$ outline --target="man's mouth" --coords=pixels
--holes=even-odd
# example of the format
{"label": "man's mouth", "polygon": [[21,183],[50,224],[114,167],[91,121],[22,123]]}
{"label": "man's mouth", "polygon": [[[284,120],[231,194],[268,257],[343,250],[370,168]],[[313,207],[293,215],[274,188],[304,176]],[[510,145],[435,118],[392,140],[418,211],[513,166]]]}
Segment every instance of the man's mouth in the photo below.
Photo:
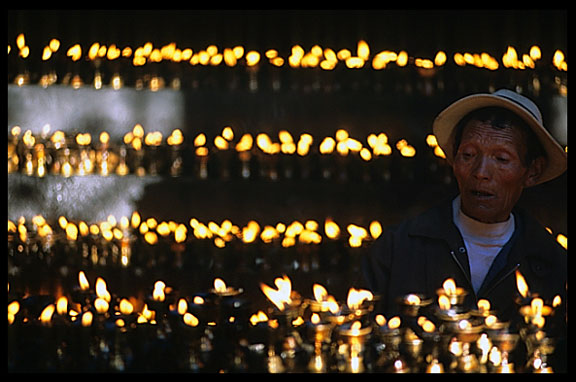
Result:
{"label": "man's mouth", "polygon": [[482,190],[478,190],[474,189],[470,191],[471,195],[477,198],[482,198],[482,199],[486,198],[490,198],[495,196],[496,195],[488,191]]}

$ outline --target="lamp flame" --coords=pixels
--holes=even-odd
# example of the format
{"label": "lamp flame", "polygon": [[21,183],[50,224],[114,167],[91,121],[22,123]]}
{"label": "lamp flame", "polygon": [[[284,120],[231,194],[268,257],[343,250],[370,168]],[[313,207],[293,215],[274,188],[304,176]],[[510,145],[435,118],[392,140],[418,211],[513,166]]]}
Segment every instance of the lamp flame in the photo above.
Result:
{"label": "lamp flame", "polygon": [[515,273],[516,277],[516,282],[518,290],[522,297],[526,298],[528,296],[529,288],[527,283],[525,279],[521,273],[520,273],[517,269]]}
{"label": "lamp flame", "polygon": [[198,318],[197,318],[193,315],[190,313],[185,313],[183,316],[183,320],[186,325],[194,327],[198,326],[199,322]]}
{"label": "lamp flame", "polygon": [[347,304],[350,309],[354,310],[359,308],[363,302],[367,300],[370,301],[373,299],[373,295],[369,290],[350,288],[347,299]]}
{"label": "lamp flame", "polygon": [[165,299],[165,293],[164,288],[165,290],[165,283],[161,281],[157,281],[154,285],[154,289],[152,295],[154,301],[164,301]]}
{"label": "lamp flame", "polygon": [[84,272],[82,271],[80,271],[78,277],[81,290],[85,291],[89,289],[89,283]]}
{"label": "lamp flame", "polygon": [[67,313],[68,309],[68,301],[66,297],[64,295],[57,300],[56,306],[56,310],[58,314],[63,315]]}
{"label": "lamp flame", "polygon": [[388,324],[389,329],[395,329],[399,328],[401,324],[401,320],[400,317],[396,316],[393,317],[389,319]]}
{"label": "lamp flame", "polygon": [[263,283],[260,284],[261,290],[266,296],[279,310],[283,311],[286,304],[290,304],[292,302],[291,295],[291,282],[289,278],[285,275],[281,278],[275,278],[275,284],[278,289],[273,289],[273,288]]}
{"label": "lamp flame", "polygon": [[311,320],[312,324],[316,324],[315,325],[320,323],[320,317],[317,313],[313,313],[311,316]]}
{"label": "lamp flame", "polygon": [[119,307],[121,313],[125,315],[130,315],[133,311],[134,308],[133,307],[132,303],[126,299],[122,299],[120,302]]}
{"label": "lamp flame", "polygon": [[107,290],[106,282],[100,277],[98,277],[96,281],[96,285],[95,287],[97,296],[100,298],[109,302],[111,299],[110,293]]}
{"label": "lamp flame", "polygon": [[443,284],[443,288],[446,294],[449,295],[454,295],[456,292],[456,288],[455,281],[451,278],[449,278],[445,280]]}
{"label": "lamp flame", "polygon": [[51,305],[46,306],[41,313],[39,318],[42,323],[45,324],[49,323],[52,317],[55,310],[55,308],[54,304],[49,304]]}
{"label": "lamp flame", "polygon": [[445,295],[440,295],[438,298],[438,303],[439,307],[443,310],[449,310],[451,306],[449,298]]}
{"label": "lamp flame", "polygon": [[86,311],[82,316],[82,318],[81,323],[83,327],[88,327],[92,325],[93,317],[93,313],[89,311]]}
{"label": "lamp flame", "polygon": [[325,301],[328,296],[328,292],[327,292],[326,288],[319,284],[314,284],[313,287],[313,291],[316,301],[320,302]]}
{"label": "lamp flame", "polygon": [[560,295],[556,295],[553,300],[552,305],[553,308],[557,307],[562,303],[562,299],[561,299]]}
{"label": "lamp flame", "polygon": [[252,325],[255,325],[260,322],[266,322],[268,321],[268,317],[267,316],[263,311],[259,310],[256,314],[254,314],[250,317],[250,321]]}
{"label": "lamp flame", "polygon": [[333,221],[329,218],[327,220],[326,218],[324,229],[327,236],[331,239],[337,239],[340,235],[340,229],[338,225]]}
{"label": "lamp flame", "polygon": [[486,312],[489,311],[491,306],[489,301],[485,299],[480,299],[477,303],[478,310],[482,312]]}
{"label": "lamp flame", "polygon": [[214,289],[216,293],[222,293],[226,292],[227,288],[226,284],[225,283],[222,279],[218,278],[217,277],[214,281]]}
{"label": "lamp flame", "polygon": [[362,323],[359,321],[355,321],[351,326],[350,330],[352,335],[358,335],[360,334],[360,330],[362,326]]}
{"label": "lamp flame", "polygon": [[416,305],[420,304],[421,300],[418,295],[411,294],[407,296],[405,300],[407,304],[412,305]]}

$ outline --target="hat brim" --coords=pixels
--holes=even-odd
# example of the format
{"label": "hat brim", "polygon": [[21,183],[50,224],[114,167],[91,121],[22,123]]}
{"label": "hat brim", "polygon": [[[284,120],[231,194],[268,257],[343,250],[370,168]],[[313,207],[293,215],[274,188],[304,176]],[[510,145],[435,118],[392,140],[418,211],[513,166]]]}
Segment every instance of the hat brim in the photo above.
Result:
{"label": "hat brim", "polygon": [[567,155],[565,151],[556,141],[538,120],[529,112],[521,106],[514,102],[505,98],[496,95],[488,94],[478,94],[465,97],[455,102],[440,113],[436,118],[433,124],[433,131],[439,145],[444,152],[449,163],[453,164],[453,144],[455,132],[455,128],[463,117],[471,112],[478,109],[486,107],[502,107],[510,110],[516,114],[524,120],[536,135],[546,153],[546,164],[536,184],[540,184],[560,176],[567,169]]}

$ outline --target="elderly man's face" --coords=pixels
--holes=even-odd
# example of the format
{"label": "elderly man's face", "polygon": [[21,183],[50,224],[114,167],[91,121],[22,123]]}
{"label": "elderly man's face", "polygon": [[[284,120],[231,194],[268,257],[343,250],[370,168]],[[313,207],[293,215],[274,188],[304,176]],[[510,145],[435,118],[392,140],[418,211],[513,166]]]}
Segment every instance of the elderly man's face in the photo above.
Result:
{"label": "elderly man's face", "polygon": [[515,127],[502,129],[493,127],[489,124],[472,119],[464,128],[461,141],[454,159],[453,170],[460,190],[462,211],[468,216],[482,222],[489,223],[501,222],[507,220],[512,209],[521,195],[523,188],[533,185],[537,176],[537,170],[525,166],[522,160],[526,152],[526,144],[520,129]]}

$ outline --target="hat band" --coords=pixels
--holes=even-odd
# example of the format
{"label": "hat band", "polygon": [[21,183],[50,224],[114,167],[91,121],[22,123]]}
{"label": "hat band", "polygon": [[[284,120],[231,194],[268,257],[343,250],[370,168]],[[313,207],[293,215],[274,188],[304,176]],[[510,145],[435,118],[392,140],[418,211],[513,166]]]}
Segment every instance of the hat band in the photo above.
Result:
{"label": "hat band", "polygon": [[520,106],[529,113],[537,120],[538,120],[540,123],[541,117],[537,116],[533,111],[529,109],[524,105],[513,98],[507,96],[502,94],[498,94],[498,97],[501,97],[511,101]]}

